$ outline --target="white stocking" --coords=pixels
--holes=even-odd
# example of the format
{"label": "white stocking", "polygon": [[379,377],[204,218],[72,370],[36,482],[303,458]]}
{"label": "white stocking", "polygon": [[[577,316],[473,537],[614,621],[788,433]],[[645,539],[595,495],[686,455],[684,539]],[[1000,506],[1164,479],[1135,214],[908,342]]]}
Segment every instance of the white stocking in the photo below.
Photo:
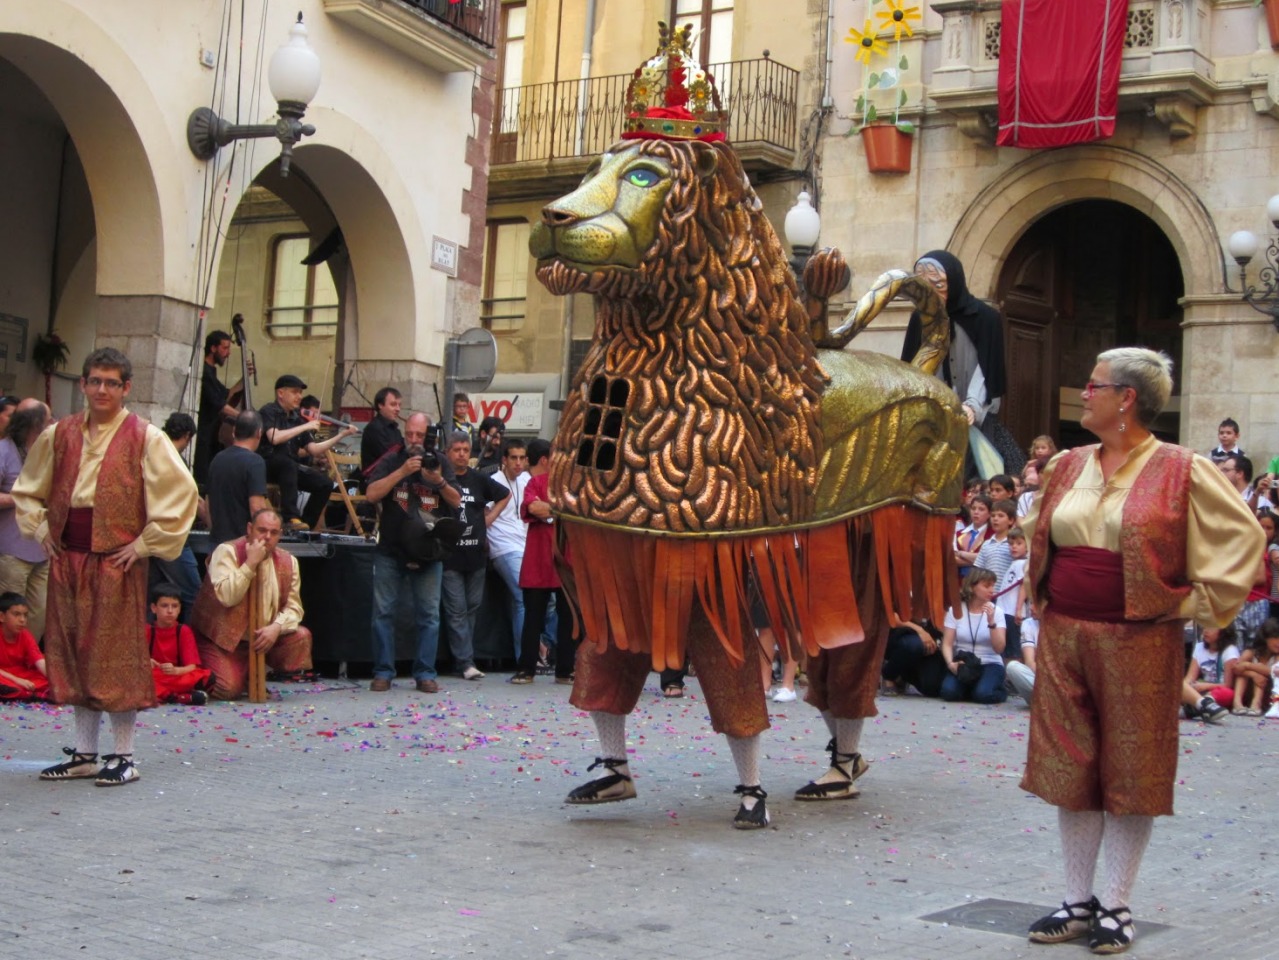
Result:
{"label": "white stocking", "polygon": [[[836,718],[828,711],[823,711],[822,715],[831,731],[837,753],[848,755],[857,753],[864,724],[864,719],[854,719]],[[829,769],[821,776],[812,782],[819,784],[834,783],[846,783],[852,775],[851,763],[846,762],[840,766],[833,762]]]}
{"label": "white stocking", "polygon": [[114,741],[114,752],[122,755],[133,756],[137,710],[130,710],[110,713],[109,715],[111,722]]}
{"label": "white stocking", "polygon": [[863,718],[853,719],[836,718],[834,722],[835,731],[836,749],[841,754],[852,754],[858,752],[864,723]]}
{"label": "white stocking", "polygon": [[[1099,899],[1103,907],[1110,909],[1129,905],[1131,893],[1145,851],[1152,833],[1153,817],[1141,815],[1107,815],[1105,821],[1104,839],[1105,851],[1105,886]],[[1102,924],[1112,928],[1118,926],[1106,918]]]}
{"label": "white stocking", "polygon": [[602,711],[593,711],[591,715],[599,734],[601,756],[607,759],[619,759],[625,761],[627,757],[626,746],[626,716]]}
{"label": "white stocking", "polygon": [[101,712],[87,707],[76,705],[74,709],[76,732],[76,745],[75,749],[77,753],[94,755],[98,754],[99,735],[101,720]]}
{"label": "white stocking", "polygon": [[[760,750],[759,734],[746,738],[726,736],[738,774],[739,783],[745,786],[759,786],[760,782],[759,766]],[[742,806],[749,810],[755,806],[756,798],[745,795],[742,800]]]}
{"label": "white stocking", "polygon": [[1064,859],[1066,884],[1065,903],[1080,903],[1088,901],[1092,896],[1097,859],[1101,846],[1105,820],[1102,811],[1071,811],[1059,807],[1059,828]]}

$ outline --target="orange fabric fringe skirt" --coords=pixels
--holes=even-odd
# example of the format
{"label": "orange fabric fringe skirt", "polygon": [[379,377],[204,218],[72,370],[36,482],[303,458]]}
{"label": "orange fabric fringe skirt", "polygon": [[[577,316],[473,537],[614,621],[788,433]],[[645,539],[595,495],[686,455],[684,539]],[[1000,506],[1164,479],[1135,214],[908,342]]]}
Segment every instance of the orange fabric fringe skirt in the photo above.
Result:
{"label": "orange fabric fringe skirt", "polygon": [[564,519],[561,526],[572,582],[565,583],[578,604],[584,641],[650,655],[654,670],[682,668],[685,656],[685,637],[694,601],[698,601],[718,639],[733,662],[743,661],[747,639],[756,637],[749,615],[748,585],[753,578],[775,636],[789,638],[795,653],[802,649],[811,655],[865,640],[865,624],[877,624],[883,611],[890,627],[905,619],[925,617],[941,624],[945,609],[957,604],[957,587],[950,564],[954,530],[954,515],[927,513],[917,507],[895,504],[816,528],[732,536],[675,537],[643,534]]}

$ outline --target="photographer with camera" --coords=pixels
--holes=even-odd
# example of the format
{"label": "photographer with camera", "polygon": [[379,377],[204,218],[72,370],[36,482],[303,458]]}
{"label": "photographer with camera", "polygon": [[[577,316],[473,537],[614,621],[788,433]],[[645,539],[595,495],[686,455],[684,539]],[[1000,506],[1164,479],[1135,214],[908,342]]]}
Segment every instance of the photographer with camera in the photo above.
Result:
{"label": "photographer with camera", "polygon": [[415,413],[408,418],[404,431],[404,448],[377,461],[368,477],[367,500],[383,503],[380,538],[374,557],[372,631],[374,668],[370,690],[377,692],[390,691],[395,674],[395,612],[403,601],[413,604],[416,653],[412,669],[417,691],[424,693],[439,692],[435,663],[439,640],[443,562],[465,527],[455,516],[463,501],[460,492],[444,480],[439,455],[425,446],[430,423],[425,414]]}

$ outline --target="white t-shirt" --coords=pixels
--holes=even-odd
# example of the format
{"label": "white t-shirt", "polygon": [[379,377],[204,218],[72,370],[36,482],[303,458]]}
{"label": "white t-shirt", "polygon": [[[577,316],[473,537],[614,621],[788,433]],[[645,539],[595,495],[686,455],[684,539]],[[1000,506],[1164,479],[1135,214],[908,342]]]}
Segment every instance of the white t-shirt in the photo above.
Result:
{"label": "white t-shirt", "polygon": [[[1209,651],[1203,641],[1198,641],[1192,654],[1192,658],[1199,663],[1200,673],[1199,680],[1203,682],[1220,683],[1222,679],[1221,674],[1229,661],[1237,659],[1240,655],[1237,646],[1231,645],[1224,648],[1219,654]],[[1220,673],[1218,668],[1220,662]]]}
{"label": "white t-shirt", "polygon": [[943,627],[955,630],[954,652],[958,653],[962,651],[975,652],[984,663],[1003,664],[1003,657],[993,649],[989,627],[985,612],[971,613],[965,608],[961,609],[960,616],[957,622],[952,610],[947,608]]}
{"label": "white t-shirt", "polygon": [[1016,603],[1019,592],[1020,583],[1024,578],[1026,563],[1026,557],[1019,560],[1013,560],[1007,570],[998,582],[995,601],[996,606],[1009,617],[1016,616]]}
{"label": "white t-shirt", "polygon": [[1020,626],[1020,644],[1022,648],[1031,647],[1037,647],[1039,632],[1039,624],[1037,620],[1033,618],[1028,618],[1023,620]]}
{"label": "white t-shirt", "polygon": [[1016,511],[1018,519],[1024,518],[1028,515],[1038,490],[1025,490],[1018,499]]}
{"label": "white t-shirt", "polygon": [[489,557],[494,558],[515,553],[522,555],[524,551],[528,525],[520,518],[520,509],[525,488],[531,478],[527,471],[520,474],[512,481],[508,481],[504,474],[499,470],[491,476],[495,481],[511,490],[512,494],[508,499],[504,508],[488,529]]}

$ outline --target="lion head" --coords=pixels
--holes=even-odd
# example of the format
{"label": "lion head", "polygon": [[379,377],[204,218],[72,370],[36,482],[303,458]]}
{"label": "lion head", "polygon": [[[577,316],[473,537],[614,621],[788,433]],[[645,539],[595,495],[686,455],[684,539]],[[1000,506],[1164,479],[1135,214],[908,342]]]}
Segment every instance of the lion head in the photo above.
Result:
{"label": "lion head", "polygon": [[821,448],[820,399],[825,382],[781,244],[734,152],[725,144],[647,140],[621,143],[600,157],[577,190],[546,206],[530,240],[539,279],[553,294],[594,293],[597,305],[595,337],[565,406],[552,460],[552,482],[561,512],[605,522],[675,532],[742,531],[806,520],[811,514]]}

